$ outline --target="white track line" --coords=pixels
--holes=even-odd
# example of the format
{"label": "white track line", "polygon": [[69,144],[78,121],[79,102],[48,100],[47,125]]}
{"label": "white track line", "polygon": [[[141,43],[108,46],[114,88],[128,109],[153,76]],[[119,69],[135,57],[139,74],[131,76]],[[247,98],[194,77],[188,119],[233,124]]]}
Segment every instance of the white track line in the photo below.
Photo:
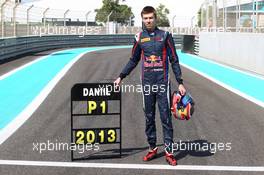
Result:
{"label": "white track line", "polygon": [[68,49],[70,50],[62,50],[54,52],[45,56],[44,56],[37,58],[34,60],[23,65],[8,72],[0,76],[0,80],[2,80],[12,75],[20,70],[21,70],[29,66],[42,60],[45,59],[50,56],[54,54],[55,54],[65,51],[69,51],[73,49]]}
{"label": "white track line", "polygon": [[248,100],[264,108],[264,102],[263,102],[252,97],[226,84],[221,82],[222,81],[219,81],[212,77],[189,66],[185,64],[181,63],[180,63],[182,66],[198,74],[215,83],[232,92],[246,99],[247,100]]}
{"label": "white track line", "polygon": [[207,62],[223,67],[227,69],[242,73],[243,74],[251,76],[259,79],[264,80],[264,77],[256,73],[254,75],[254,72],[247,72],[246,70],[244,71],[237,68],[233,67],[220,63],[216,62],[216,61],[204,58],[199,56],[186,53],[188,55],[196,58],[197,59]]}
{"label": "white track line", "polygon": [[[30,117],[45,99],[56,85],[61,79],[68,71],[73,65],[76,62],[87,53],[92,52],[105,50],[112,49],[119,49],[119,47],[113,47],[109,48],[105,47],[97,47],[100,49],[90,50],[86,51],[80,54],[73,59],[55,76],[42,90],[38,96],[36,96],[34,100],[19,114],[6,126],[2,129],[0,131],[0,145],[4,142],[14,133],[15,133],[18,128],[22,126],[24,122],[30,118]],[[45,59],[47,57],[57,53],[74,50],[76,49],[68,49],[66,50],[58,51],[50,54],[28,63],[5,74],[1,76],[0,75],[0,80],[1,80],[10,76],[16,72],[41,60]]]}
{"label": "white track line", "polygon": [[[0,145],[6,140],[21,126],[22,126],[25,121],[30,118],[30,117],[45,99],[52,90],[60,80],[67,72],[72,66],[75,62],[79,60],[82,56],[91,51],[87,51],[83,53],[82,53],[73,59],[56,75],[45,87],[40,93],[18,116],[14,118],[12,122],[11,122],[6,126],[2,129],[0,131]],[[6,74],[2,77],[0,77],[0,78],[4,78],[11,75],[17,71],[23,68],[43,59],[47,57],[46,56],[40,59],[29,63],[11,72]]]}
{"label": "white track line", "polygon": [[69,167],[90,168],[100,168],[121,169],[133,169],[154,170],[186,170],[207,171],[233,171],[240,172],[244,171],[249,172],[264,172],[264,167],[258,166],[214,166],[192,165],[180,165],[174,166],[158,164],[124,164],[116,163],[118,164],[108,163],[88,163],[66,162],[44,161],[32,161],[12,160],[0,160],[0,165],[4,165],[25,166],[31,166],[62,167]]}

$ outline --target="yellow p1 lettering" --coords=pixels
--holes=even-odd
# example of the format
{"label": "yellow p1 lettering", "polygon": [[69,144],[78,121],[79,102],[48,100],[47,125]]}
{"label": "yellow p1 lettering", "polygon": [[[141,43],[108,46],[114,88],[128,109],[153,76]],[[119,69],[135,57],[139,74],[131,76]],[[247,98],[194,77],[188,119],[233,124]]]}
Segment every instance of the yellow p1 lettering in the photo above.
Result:
{"label": "yellow p1 lettering", "polygon": [[94,111],[97,107],[97,103],[94,101],[88,101],[88,114],[91,114],[93,110]]}

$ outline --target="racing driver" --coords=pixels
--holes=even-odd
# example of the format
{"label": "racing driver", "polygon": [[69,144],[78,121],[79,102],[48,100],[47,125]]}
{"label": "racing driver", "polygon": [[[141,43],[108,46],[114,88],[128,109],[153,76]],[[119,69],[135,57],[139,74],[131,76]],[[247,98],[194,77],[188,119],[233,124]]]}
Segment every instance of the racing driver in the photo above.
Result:
{"label": "racing driver", "polygon": [[137,65],[140,60],[142,65],[141,76],[142,86],[155,86],[159,87],[157,92],[151,92],[147,94],[143,91],[143,102],[144,100],[143,108],[145,113],[146,125],[145,132],[149,146],[149,150],[143,158],[143,161],[148,161],[153,159],[157,154],[158,147],[156,145],[156,135],[155,112],[155,106],[157,100],[159,109],[161,122],[162,123],[163,137],[165,148],[165,160],[171,165],[175,166],[177,163],[172,151],[173,139],[173,131],[170,107],[170,93],[169,70],[169,61],[177,81],[179,85],[178,89],[182,96],[186,92],[181,75],[181,70],[172,35],[168,32],[159,29],[156,25],[157,16],[156,11],[152,6],[147,6],[142,9],[141,15],[143,23],[143,31],[135,35],[131,58],[130,59],[114,83],[118,87],[121,82]]}

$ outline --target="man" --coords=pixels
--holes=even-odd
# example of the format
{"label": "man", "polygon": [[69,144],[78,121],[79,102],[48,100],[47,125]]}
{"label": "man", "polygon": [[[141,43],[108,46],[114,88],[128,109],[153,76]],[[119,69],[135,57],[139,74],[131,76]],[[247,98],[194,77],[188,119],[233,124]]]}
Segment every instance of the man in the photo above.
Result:
{"label": "man", "polygon": [[163,131],[163,136],[165,147],[165,157],[167,162],[172,165],[176,165],[177,162],[172,153],[173,131],[170,109],[169,69],[169,60],[177,81],[179,85],[178,89],[181,94],[184,95],[186,91],[183,85],[183,81],[181,77],[181,71],[173,39],[171,34],[157,28],[156,25],[157,16],[154,8],[150,6],[147,6],[142,9],[141,15],[144,26],[143,32],[136,34],[132,51],[132,55],[129,61],[120,74],[120,75],[114,82],[115,85],[120,85],[121,81],[134,69],[140,60],[142,60],[142,76],[141,74],[142,85],[151,87],[156,85],[158,88],[158,92],[143,92],[144,108],[146,123],[146,127],[145,131],[149,145],[149,151],[143,158],[144,161],[148,161],[152,159],[157,155],[156,138],[155,111],[156,100],[158,104]]}

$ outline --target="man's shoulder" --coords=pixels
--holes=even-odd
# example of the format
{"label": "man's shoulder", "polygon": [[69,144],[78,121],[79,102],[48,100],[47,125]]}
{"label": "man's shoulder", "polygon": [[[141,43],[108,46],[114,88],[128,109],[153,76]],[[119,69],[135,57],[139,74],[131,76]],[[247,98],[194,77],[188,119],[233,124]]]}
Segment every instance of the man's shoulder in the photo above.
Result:
{"label": "man's shoulder", "polygon": [[142,32],[139,32],[135,34],[135,40],[138,41],[139,41],[142,34]]}
{"label": "man's shoulder", "polygon": [[157,30],[160,34],[161,35],[165,38],[167,38],[168,35],[170,35],[170,32],[162,29],[157,29]]}
{"label": "man's shoulder", "polygon": [[167,32],[165,30],[158,28],[157,27],[157,31],[162,32],[162,33]]}

